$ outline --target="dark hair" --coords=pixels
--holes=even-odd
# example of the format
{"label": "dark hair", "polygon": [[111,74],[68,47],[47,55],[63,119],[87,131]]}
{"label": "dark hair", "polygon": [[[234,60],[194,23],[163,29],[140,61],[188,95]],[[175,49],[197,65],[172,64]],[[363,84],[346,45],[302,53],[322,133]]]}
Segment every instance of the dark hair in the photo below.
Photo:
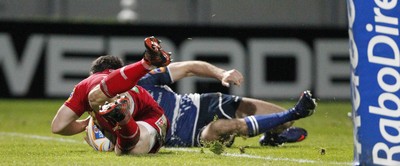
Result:
{"label": "dark hair", "polygon": [[90,71],[91,74],[104,71],[104,70],[109,69],[116,69],[121,68],[124,64],[121,58],[120,58],[116,56],[109,55],[99,56],[96,60],[95,59],[92,63]]}

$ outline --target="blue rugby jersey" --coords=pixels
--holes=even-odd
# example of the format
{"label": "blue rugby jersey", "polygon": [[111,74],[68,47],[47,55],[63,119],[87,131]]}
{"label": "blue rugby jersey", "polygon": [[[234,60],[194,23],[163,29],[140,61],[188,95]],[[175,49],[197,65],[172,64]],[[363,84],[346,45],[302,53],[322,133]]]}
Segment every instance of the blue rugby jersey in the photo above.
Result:
{"label": "blue rugby jersey", "polygon": [[159,68],[150,72],[137,83],[144,88],[149,91],[155,101],[163,108],[165,113],[171,124],[171,128],[168,130],[166,140],[166,146],[172,147],[176,146],[182,147],[191,146],[195,146],[196,139],[196,131],[198,132],[197,120],[199,115],[200,95],[198,94],[187,94],[181,95],[174,92],[166,85],[173,84],[168,68]]}

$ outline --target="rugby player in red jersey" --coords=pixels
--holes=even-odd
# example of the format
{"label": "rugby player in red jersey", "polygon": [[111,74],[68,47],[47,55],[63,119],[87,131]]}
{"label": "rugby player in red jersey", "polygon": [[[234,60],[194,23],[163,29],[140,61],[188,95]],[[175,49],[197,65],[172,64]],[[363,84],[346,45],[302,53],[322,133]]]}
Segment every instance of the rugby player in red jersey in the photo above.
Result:
{"label": "rugby player in red jersey", "polygon": [[106,136],[116,142],[115,151],[116,155],[125,154],[135,154],[156,153],[164,143],[169,123],[162,109],[153,99],[146,90],[141,87],[136,85],[140,78],[156,67],[160,67],[167,66],[170,62],[170,53],[165,52],[162,48],[159,40],[153,37],[149,37],[144,40],[146,50],[141,61],[118,68],[113,63],[103,62],[108,60],[113,61],[112,56],[108,57],[112,59],[105,58],[104,61],[94,61],[100,64],[92,64],[91,75],[76,85],[70,97],[59,109],[53,120],[51,127],[53,133],[63,135],[73,135],[84,131],[90,119],[79,120],[83,113],[87,112],[94,117],[97,125],[104,131]]}

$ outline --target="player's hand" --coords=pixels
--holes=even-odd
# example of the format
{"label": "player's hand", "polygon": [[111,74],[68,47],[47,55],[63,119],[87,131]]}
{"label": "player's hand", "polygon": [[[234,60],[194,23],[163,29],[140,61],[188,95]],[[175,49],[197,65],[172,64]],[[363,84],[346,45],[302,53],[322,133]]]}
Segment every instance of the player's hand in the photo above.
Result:
{"label": "player's hand", "polygon": [[223,86],[230,87],[230,84],[233,84],[237,86],[240,86],[244,79],[242,74],[238,71],[234,69],[228,71],[225,71],[223,74],[223,78],[222,76],[221,82]]}
{"label": "player's hand", "polygon": [[153,36],[152,36],[150,37],[145,38],[144,43],[146,50],[143,58],[144,60],[149,66],[162,67],[169,65],[171,61],[171,52],[168,52],[164,51],[160,44],[162,42]]}

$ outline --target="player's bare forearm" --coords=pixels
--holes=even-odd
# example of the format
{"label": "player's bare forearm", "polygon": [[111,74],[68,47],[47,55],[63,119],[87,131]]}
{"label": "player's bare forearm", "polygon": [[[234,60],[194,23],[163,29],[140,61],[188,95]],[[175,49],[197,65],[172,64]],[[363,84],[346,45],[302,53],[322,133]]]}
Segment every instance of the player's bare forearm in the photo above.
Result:
{"label": "player's bare forearm", "polygon": [[78,120],[79,116],[75,114],[75,112],[67,106],[66,105],[62,105],[59,109],[53,120],[51,125],[51,129],[54,134],[67,135],[73,135],[81,132],[84,131],[86,126],[87,126],[89,119],[87,118],[83,120]]}
{"label": "player's bare forearm", "polygon": [[176,81],[185,77],[194,76],[198,76],[214,78],[221,80],[223,75],[224,70],[210,64],[206,62],[200,61],[182,61],[184,62],[179,62],[171,63],[169,66],[169,70],[171,71],[174,81]]}
{"label": "player's bare forearm", "polygon": [[183,62],[176,62],[169,65],[170,72],[173,73],[172,76],[173,80],[176,81],[185,77],[192,76],[197,76],[213,78],[220,80],[223,85],[225,86],[229,86],[230,82],[236,85],[241,85],[239,84],[243,81],[243,77],[242,74],[238,71],[234,69],[227,71],[211,64],[203,61],[185,61]]}
{"label": "player's bare forearm", "polygon": [[88,124],[88,120],[90,119],[86,118],[88,119],[81,120],[77,120],[72,122],[68,125],[62,130],[55,134],[66,135],[64,136],[74,135],[83,132]]}
{"label": "player's bare forearm", "polygon": [[217,67],[209,63],[201,61],[193,61],[193,65],[189,65],[189,74],[192,75],[204,77],[208,77],[213,78],[220,80],[222,80],[223,76],[223,74],[225,71],[226,70]]}

